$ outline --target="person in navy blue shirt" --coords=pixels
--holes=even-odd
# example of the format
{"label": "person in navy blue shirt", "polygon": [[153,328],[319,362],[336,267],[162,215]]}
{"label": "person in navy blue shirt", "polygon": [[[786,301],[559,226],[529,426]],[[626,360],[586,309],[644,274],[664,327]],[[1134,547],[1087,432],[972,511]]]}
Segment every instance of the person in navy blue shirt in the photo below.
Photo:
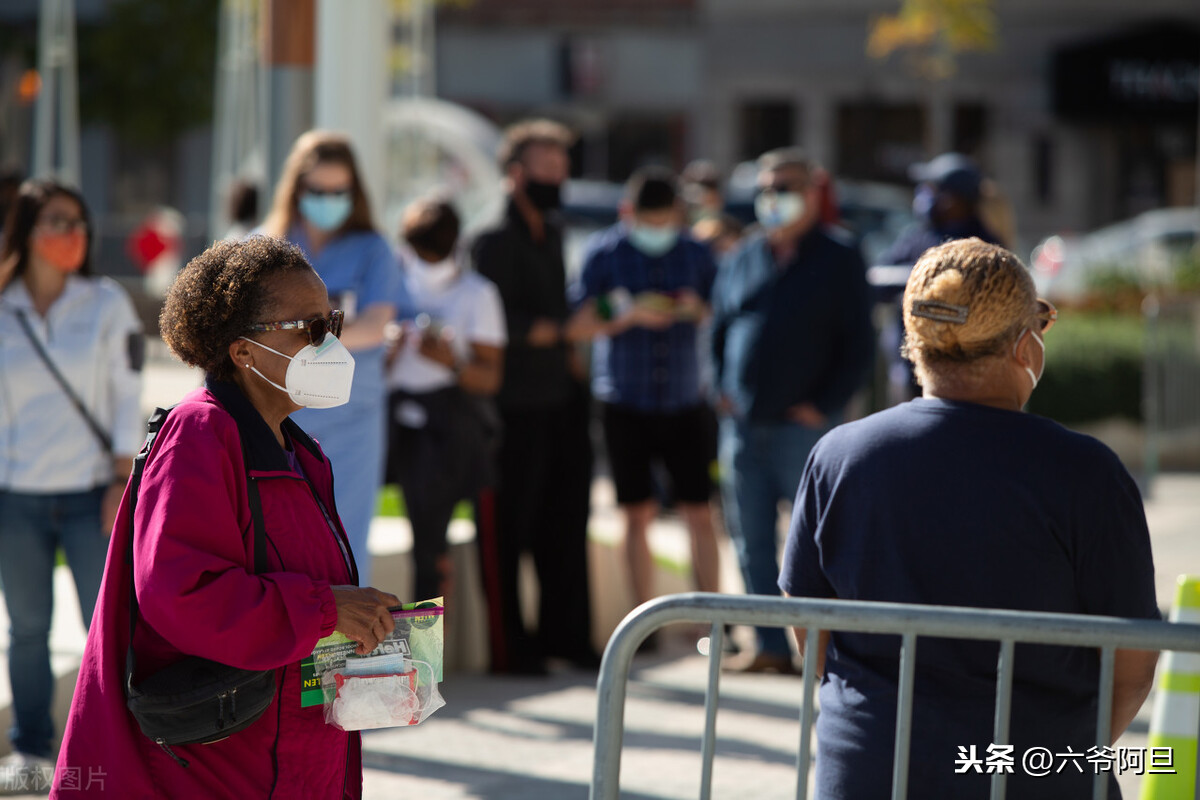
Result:
{"label": "person in navy blue shirt", "polygon": [[[841,416],[853,393],[864,383],[874,356],[874,338],[864,264],[856,249],[833,238],[820,224],[821,189],[816,178],[819,167],[796,148],[769,152],[760,158],[759,193],[754,207],[762,229],[748,237],[724,260],[713,291],[712,353],[720,426],[719,459],[725,521],[736,550],[748,593],[778,595],[778,504],[793,499],[810,448]],[[742,653],[728,668],[745,671],[794,671],[790,647],[783,629],[767,627],[757,629],[757,652]]]}
{"label": "person in navy blue shirt", "polygon": [[[913,266],[926,250],[948,241],[974,237],[993,244],[1003,244],[981,219],[980,206],[983,177],[977,165],[970,159],[958,153],[944,153],[927,162],[911,165],[909,173],[917,183],[912,206],[918,220],[905,230],[878,259],[881,266]],[[904,328],[898,318],[881,331],[881,347],[887,358],[887,390],[889,403],[902,402],[920,394],[910,363],[899,354]],[[898,284],[876,288],[876,299],[881,302],[898,303],[904,287]]]}
{"label": "person in navy blue shirt", "polygon": [[[907,350],[922,386],[924,396],[833,430],[814,447],[798,493],[778,584],[786,595],[1158,619],[1150,541],[1138,488],[1115,454],[1099,441],[1022,411],[1045,367],[1044,339],[1058,312],[1037,297],[1028,271],[1012,253],[974,238],[929,249],[916,265],[903,300]],[[821,676],[816,769],[817,798],[886,798],[890,792],[898,689],[899,637],[822,631],[820,652],[805,662]],[[993,731],[998,644],[928,637],[917,643],[908,797],[987,799],[990,775],[972,770],[957,774],[964,752],[988,761]],[[1066,800],[1092,797],[1091,765],[1031,779],[1019,764],[1030,747],[1085,754],[1095,746],[1100,652],[1094,648],[1018,645],[1015,652],[1010,742],[1018,765],[1009,778],[1009,798]],[[1111,729],[1115,743],[1148,694],[1158,654],[1152,652],[1117,650]],[[1110,773],[1109,797],[1121,796]]]}
{"label": "person in navy blue shirt", "polygon": [[578,307],[567,328],[567,337],[578,340],[594,339],[592,390],[602,404],[605,439],[617,496],[625,521],[624,546],[634,597],[639,604],[653,598],[653,565],[646,532],[658,511],[651,468],[660,463],[670,478],[674,498],[691,535],[694,581],[700,591],[718,590],[718,557],[709,504],[712,488],[710,475],[709,418],[701,390],[696,325],[705,317],[716,268],[708,249],[682,232],[685,210],[678,195],[675,175],[666,169],[647,168],[634,173],[627,185],[622,222],[597,236],[587,256],[579,282],[571,291]]}

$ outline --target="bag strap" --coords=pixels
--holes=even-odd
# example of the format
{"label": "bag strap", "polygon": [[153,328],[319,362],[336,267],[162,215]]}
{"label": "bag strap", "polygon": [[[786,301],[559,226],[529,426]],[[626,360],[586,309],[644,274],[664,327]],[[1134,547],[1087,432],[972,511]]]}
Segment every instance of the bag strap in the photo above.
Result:
{"label": "bag strap", "polygon": [[[136,669],[136,658],[133,647],[133,640],[139,608],[135,590],[133,548],[134,540],[134,514],[142,476],[156,437],[175,405],[165,409],[157,407],[147,422],[148,435],[142,447],[134,459],[129,482],[129,539],[126,551],[126,562],[129,568],[129,603],[130,613],[129,640],[127,648],[125,685],[127,697],[132,688],[133,676]],[[267,571],[266,529],[258,487],[247,466],[246,473],[248,497],[254,533],[254,546],[255,574],[261,574]],[[248,465],[247,452],[243,442],[242,446],[244,463]]]}
{"label": "bag strap", "polygon": [[23,309],[14,309],[18,321],[34,349],[65,393],[78,412],[83,418],[108,455],[113,455],[113,446],[111,438],[88,410],[57,367],[33,331]]}

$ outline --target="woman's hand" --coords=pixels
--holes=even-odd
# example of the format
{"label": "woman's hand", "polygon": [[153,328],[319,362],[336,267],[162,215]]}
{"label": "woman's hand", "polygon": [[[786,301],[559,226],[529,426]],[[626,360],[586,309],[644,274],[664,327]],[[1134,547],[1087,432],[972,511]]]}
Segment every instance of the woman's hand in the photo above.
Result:
{"label": "woman's hand", "polygon": [[394,630],[395,624],[388,607],[400,605],[397,596],[369,587],[363,588],[352,586],[336,586],[331,588],[334,595],[337,611],[336,631],[357,642],[356,654],[365,656],[374,650],[383,639]]}

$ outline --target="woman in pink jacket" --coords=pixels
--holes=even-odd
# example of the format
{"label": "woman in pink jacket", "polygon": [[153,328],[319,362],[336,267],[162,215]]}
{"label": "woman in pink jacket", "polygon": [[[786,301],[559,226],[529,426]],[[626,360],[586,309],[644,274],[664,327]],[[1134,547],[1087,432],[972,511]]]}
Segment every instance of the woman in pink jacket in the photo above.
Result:
{"label": "woman in pink jacket", "polygon": [[[299,664],[320,638],[336,630],[359,642],[359,653],[369,652],[394,626],[388,609],[398,598],[371,588],[357,588],[357,569],[335,507],[331,466],[316,443],[287,418],[298,408],[335,406],[347,400],[354,361],[337,339],[341,313],[331,310],[325,286],[295,246],[258,236],[242,243],[220,242],[190,262],[171,289],[161,319],[162,336],[179,359],[206,370],[205,385],[190,394],[167,416],[147,461],[134,514],[133,568],[139,612],[132,644],[138,660],[134,683],[186,656],[199,656],[244,669],[276,670],[276,700],[254,724],[220,742],[173,747],[186,767],[145,736],[125,706],[125,657],[130,635],[128,546],[130,497],[127,491],[117,518],[105,573],[54,778],[53,797],[186,798],[360,798],[362,790],[360,736],[326,725],[321,706],[301,708]],[[267,570],[256,574],[247,477],[258,487],[266,533]]]}

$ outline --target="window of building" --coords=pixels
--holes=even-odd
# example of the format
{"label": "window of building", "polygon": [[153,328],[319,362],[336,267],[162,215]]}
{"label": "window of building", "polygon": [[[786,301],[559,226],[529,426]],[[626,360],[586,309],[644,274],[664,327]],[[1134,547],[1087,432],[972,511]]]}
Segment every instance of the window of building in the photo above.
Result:
{"label": "window of building", "polygon": [[953,150],[972,157],[978,161],[983,161],[983,148],[986,140],[988,117],[986,107],[980,103],[957,103],[954,108]]}
{"label": "window of building", "polygon": [[922,107],[917,104],[887,104],[875,101],[840,104],[837,119],[837,174],[842,177],[898,183],[909,183],[908,169],[911,164],[924,160],[924,148],[926,116]]}
{"label": "window of building", "polygon": [[607,139],[607,176],[610,180],[624,182],[635,169],[650,164],[660,164],[679,171],[682,167],[686,137],[686,123],[683,114],[664,114],[658,115],[620,116],[613,119],[609,127]]}
{"label": "window of building", "polygon": [[797,143],[795,133],[795,108],[793,103],[783,100],[757,100],[743,103],[740,108],[740,130],[739,135],[741,160],[751,160],[772,149],[791,146]]}

